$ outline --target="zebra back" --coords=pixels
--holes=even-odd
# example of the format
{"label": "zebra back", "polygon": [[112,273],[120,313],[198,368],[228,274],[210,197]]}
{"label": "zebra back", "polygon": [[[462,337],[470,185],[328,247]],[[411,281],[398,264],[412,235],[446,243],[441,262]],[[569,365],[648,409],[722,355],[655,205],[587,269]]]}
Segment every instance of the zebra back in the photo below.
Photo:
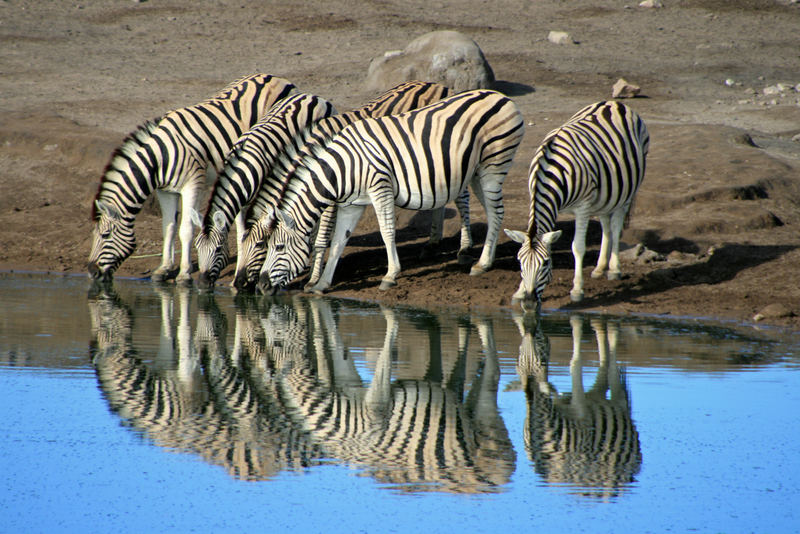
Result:
{"label": "zebra back", "polygon": [[[112,205],[122,215],[134,216],[154,189],[169,188],[179,189],[185,180],[199,177],[184,175],[192,169],[204,170],[208,164],[219,171],[233,143],[278,101],[294,91],[294,85],[284,79],[264,74],[255,74],[238,80],[210,98],[195,105],[170,111],[155,121],[149,121],[132,133],[114,153],[103,174],[95,201]],[[94,220],[99,217],[95,202],[92,214]]]}
{"label": "zebra back", "polygon": [[380,117],[404,112],[431,104],[447,97],[449,90],[446,86],[430,82],[411,81],[400,84],[388,90],[359,108],[325,118],[317,122],[309,128],[299,133],[285,148],[284,154],[277,160],[270,180],[261,188],[248,213],[247,218],[249,226],[266,214],[275,206],[285,191],[286,177],[291,175],[302,160],[312,155],[315,148],[323,144],[333,136],[349,125],[361,120],[372,117]]}
{"label": "zebra back", "polygon": [[587,106],[577,112],[563,125],[548,133],[532,159],[529,170],[529,189],[531,201],[528,229],[528,234],[531,238],[553,230],[559,212],[580,209],[591,215],[607,214],[625,205],[628,210],[644,177],[646,156],[649,150],[649,134],[644,122],[638,114],[626,105],[615,101],[602,101]]}

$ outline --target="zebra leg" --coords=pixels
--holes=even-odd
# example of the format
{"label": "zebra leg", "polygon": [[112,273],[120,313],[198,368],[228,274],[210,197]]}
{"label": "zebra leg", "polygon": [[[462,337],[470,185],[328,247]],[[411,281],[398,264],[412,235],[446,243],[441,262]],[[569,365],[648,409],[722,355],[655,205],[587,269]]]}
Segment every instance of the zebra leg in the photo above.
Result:
{"label": "zebra leg", "polygon": [[573,283],[573,287],[570,293],[570,297],[573,302],[580,302],[583,298],[584,294],[583,289],[583,260],[585,252],[585,240],[588,223],[588,218],[585,214],[575,214],[575,233],[572,245],[572,249],[575,265],[575,269]]}
{"label": "zebra leg", "polygon": [[[245,218],[245,214],[244,209],[236,215],[234,220],[237,232],[237,258],[235,272],[237,274],[244,269],[244,259],[243,248],[244,236],[246,231]],[[234,275],[230,283],[230,287],[235,287],[236,276]]]}
{"label": "zebra leg", "polygon": [[476,177],[472,180],[473,190],[484,208],[487,219],[487,232],[482,252],[477,264],[473,265],[470,272],[471,276],[482,274],[491,268],[495,257],[495,250],[504,215],[504,210],[502,194],[502,183],[496,180],[486,178],[480,179]]}
{"label": "zebra leg", "polygon": [[369,195],[375,211],[381,233],[387,253],[388,266],[386,275],[382,279],[379,289],[385,291],[396,285],[396,278],[401,269],[399,258],[396,247],[395,232],[395,210],[393,188],[386,180],[370,191]]}
{"label": "zebra leg", "polygon": [[319,283],[322,273],[325,255],[325,252],[330,244],[330,240],[331,228],[336,224],[336,205],[330,205],[323,213],[319,223],[312,253],[311,271],[309,279],[304,287],[305,291],[309,292],[313,291],[315,286]]}
{"label": "zebra leg", "polygon": [[468,265],[474,263],[474,258],[470,255],[469,251],[473,245],[471,233],[469,205],[470,199],[469,187],[465,187],[462,193],[456,198],[455,203],[461,219],[460,241],[459,250],[457,256],[457,261],[459,265]]}
{"label": "zebra leg", "polygon": [[179,233],[179,237],[181,244],[181,256],[180,269],[175,282],[183,284],[191,284],[192,280],[191,278],[192,268],[191,255],[194,230],[191,218],[191,210],[195,209],[200,187],[204,183],[200,180],[199,185],[194,185],[190,184],[184,187],[180,195],[181,201],[181,215]]}
{"label": "zebra leg", "polygon": [[616,211],[611,216],[611,236],[610,259],[608,273],[608,280],[618,280],[622,277],[619,263],[619,250],[620,238],[629,206],[624,208]]}
{"label": "zebra leg", "polygon": [[591,273],[591,277],[595,279],[601,277],[608,268],[610,245],[613,239],[611,224],[611,218],[607,215],[599,217],[602,229],[602,237],[601,246],[596,266]]}
{"label": "zebra leg", "polygon": [[161,190],[155,190],[162,214],[162,234],[163,238],[162,259],[161,264],[151,273],[151,280],[155,282],[161,282],[167,279],[174,267],[173,261],[174,251],[174,243],[177,225],[179,195],[175,193]]}
{"label": "zebra leg", "polygon": [[349,238],[364,212],[366,206],[360,205],[336,206],[336,221],[332,240],[327,262],[318,282],[312,286],[306,290],[313,293],[321,294],[330,287],[335,269]]}
{"label": "zebra leg", "polygon": [[435,255],[443,236],[443,228],[445,211],[445,207],[442,207],[431,210],[431,225],[429,239],[427,243],[423,248],[420,259],[428,259]]}

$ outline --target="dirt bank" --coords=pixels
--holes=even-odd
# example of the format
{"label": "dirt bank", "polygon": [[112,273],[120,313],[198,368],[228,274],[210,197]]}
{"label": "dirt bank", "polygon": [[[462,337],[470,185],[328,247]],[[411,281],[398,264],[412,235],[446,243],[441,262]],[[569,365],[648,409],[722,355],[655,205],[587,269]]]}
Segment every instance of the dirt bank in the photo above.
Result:
{"label": "dirt bank", "polygon": [[[342,110],[358,106],[373,96],[362,87],[369,59],[385,51],[403,48],[412,38],[436,29],[454,29],[469,35],[481,46],[503,90],[517,101],[529,126],[506,186],[506,227],[523,228],[528,220],[527,166],[542,137],[586,103],[610,97],[611,86],[620,76],[642,87],[642,97],[627,101],[647,121],[652,139],[647,174],[623,241],[653,251],[651,262],[627,261],[622,281],[586,280],[586,300],[579,305],[569,303],[572,270],[570,222],[561,223],[566,233],[556,247],[554,280],[547,290],[544,307],[709,317],[747,321],[766,309],[764,323],[800,329],[800,142],[791,139],[800,132],[800,65],[796,37],[800,21],[800,5],[781,1],[664,0],[664,9],[640,8],[635,1],[581,2],[579,8],[561,1],[514,2],[458,1],[385,3],[330,0],[302,4],[123,0],[95,3],[16,1],[0,2],[0,95],[0,268],[83,272],[89,251],[90,205],[104,167],[113,149],[140,123],[173,108],[194,104],[242,75],[260,71],[287,77],[303,90],[328,98]],[[385,294],[376,290],[386,262],[372,214],[363,221],[337,272],[336,295],[425,305],[508,306],[519,279],[515,245],[503,236],[493,271],[473,279],[455,261],[457,218],[453,209],[446,223],[448,239],[437,258],[421,263],[416,257],[425,232],[424,216],[400,213],[400,252],[404,270],[397,288]],[[119,275],[144,276],[158,264],[160,221],[152,205],[137,219],[138,255],[124,263]],[[546,39],[550,30],[568,31],[574,43],[557,46]],[[599,242],[598,227],[591,226],[589,263],[594,260]],[[474,206],[475,236],[482,239],[484,215]]]}

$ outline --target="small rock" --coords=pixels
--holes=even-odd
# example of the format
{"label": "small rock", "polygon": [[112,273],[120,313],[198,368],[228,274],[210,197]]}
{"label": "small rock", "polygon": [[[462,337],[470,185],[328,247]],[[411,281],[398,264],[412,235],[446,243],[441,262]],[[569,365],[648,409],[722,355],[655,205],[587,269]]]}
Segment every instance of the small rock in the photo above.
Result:
{"label": "small rock", "polygon": [[639,243],[634,246],[620,252],[619,254],[619,258],[624,261],[630,262],[634,262],[642,253],[645,249],[644,244]]}
{"label": "small rock", "polygon": [[548,41],[552,43],[561,45],[566,44],[572,44],[573,42],[572,38],[567,32],[559,31],[550,31],[548,35]]}
{"label": "small rock", "polygon": [[752,318],[756,322],[766,319],[771,319],[789,317],[795,316],[795,313],[787,307],[782,304],[776,303],[768,305]]}
{"label": "small rock", "polygon": [[733,79],[729,78],[724,82],[726,86],[730,87],[734,86],[736,82]]}
{"label": "small rock", "polygon": [[800,142],[800,134],[796,134],[790,139],[795,142]]}
{"label": "small rock", "polygon": [[664,256],[655,251],[649,249],[645,249],[639,256],[636,261],[636,263],[641,265],[650,263],[663,261],[665,260]]}
{"label": "small rock", "polygon": [[761,92],[765,95],[776,95],[781,93],[781,90],[779,86],[775,85],[771,86],[769,86],[764,88]]}
{"label": "small rock", "polygon": [[645,0],[639,3],[639,7],[650,8],[663,8],[664,6],[663,1],[661,0]]}
{"label": "small rock", "polygon": [[634,97],[640,93],[640,87],[636,85],[631,84],[621,77],[614,85],[612,88],[612,98],[630,98]]}

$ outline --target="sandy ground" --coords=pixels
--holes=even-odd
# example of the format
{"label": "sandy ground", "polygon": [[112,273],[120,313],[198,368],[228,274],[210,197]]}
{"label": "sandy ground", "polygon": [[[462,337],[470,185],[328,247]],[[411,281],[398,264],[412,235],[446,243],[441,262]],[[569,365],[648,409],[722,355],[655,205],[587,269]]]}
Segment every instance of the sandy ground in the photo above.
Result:
{"label": "sandy ground", "polygon": [[[578,305],[569,302],[572,273],[570,220],[560,223],[566,234],[555,247],[555,274],[543,307],[751,321],[760,312],[761,323],[800,330],[800,131],[800,53],[797,46],[800,4],[776,0],[665,0],[663,9],[640,8],[635,0],[570,3],[556,0],[522,1],[347,2],[331,0],[296,3],[167,0],[84,2],[41,2],[37,0],[1,0],[0,11],[0,269],[85,272],[91,233],[90,208],[103,169],[115,147],[138,125],[169,110],[196,103],[243,75],[264,71],[289,79],[302,90],[331,99],[341,110],[358,107],[373,96],[362,84],[371,58],[432,30],[455,29],[480,44],[498,79],[497,88],[515,99],[524,114],[528,129],[505,187],[507,227],[524,229],[528,213],[527,166],[542,137],[585,104],[610,97],[612,84],[621,76],[642,88],[640,97],[626,101],[646,120],[652,137],[647,174],[623,241],[654,251],[650,262],[627,260],[622,281],[590,280],[586,271],[586,299]],[[473,279],[455,262],[457,215],[449,209],[445,244],[439,256],[423,263],[416,258],[425,234],[424,215],[399,213],[400,253],[404,268],[397,288],[383,294],[376,289],[387,264],[372,214],[364,218],[339,267],[333,291],[338,296],[412,304],[507,308],[519,280],[516,246],[502,236],[494,270]],[[138,250],[117,275],[144,277],[158,264],[161,219],[152,204],[137,219]],[[477,257],[485,225],[481,208],[473,207]],[[592,225],[587,266],[595,259],[599,243],[599,225]],[[558,45],[547,41],[550,30],[569,32],[573,43]]]}

